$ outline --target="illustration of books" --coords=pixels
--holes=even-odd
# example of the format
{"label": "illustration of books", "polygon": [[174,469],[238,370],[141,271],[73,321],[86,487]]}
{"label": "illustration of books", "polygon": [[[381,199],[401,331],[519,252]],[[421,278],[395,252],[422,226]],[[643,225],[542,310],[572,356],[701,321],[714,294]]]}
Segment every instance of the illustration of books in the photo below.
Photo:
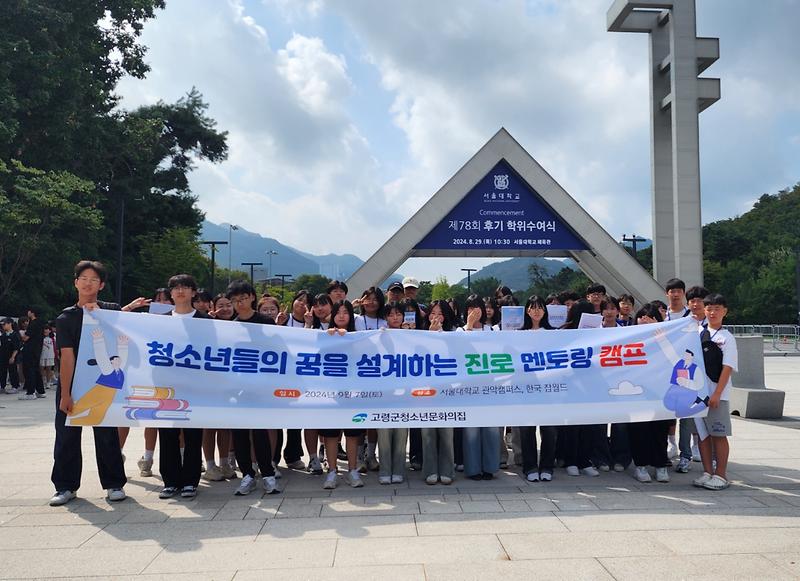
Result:
{"label": "illustration of books", "polygon": [[189,408],[190,404],[188,400],[175,398],[175,388],[167,387],[143,386],[133,386],[129,388],[129,395],[126,399],[126,418],[133,420],[188,420],[191,411]]}

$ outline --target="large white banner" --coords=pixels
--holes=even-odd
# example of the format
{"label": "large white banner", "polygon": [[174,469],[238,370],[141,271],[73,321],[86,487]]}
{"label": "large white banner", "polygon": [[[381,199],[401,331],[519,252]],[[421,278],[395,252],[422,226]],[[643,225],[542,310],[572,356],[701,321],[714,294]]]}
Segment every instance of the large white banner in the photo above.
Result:
{"label": "large white banner", "polygon": [[347,428],[552,425],[639,421],[705,415],[708,390],[696,324],[690,319],[658,324],[606,329],[531,331],[432,332],[409,330],[363,331],[333,337],[321,331],[222,321],[97,310],[85,314],[73,388],[74,410],[67,423],[77,425],[243,428]]}

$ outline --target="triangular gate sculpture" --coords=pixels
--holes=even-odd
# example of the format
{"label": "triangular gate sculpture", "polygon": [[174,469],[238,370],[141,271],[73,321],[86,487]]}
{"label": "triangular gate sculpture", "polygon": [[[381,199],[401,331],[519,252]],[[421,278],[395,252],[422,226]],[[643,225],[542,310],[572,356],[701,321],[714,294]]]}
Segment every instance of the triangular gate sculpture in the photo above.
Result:
{"label": "triangular gate sculpture", "polygon": [[508,257],[527,256],[572,257],[589,278],[605,285],[610,294],[631,293],[640,304],[662,297],[664,291],[651,275],[623,248],[565,191],[504,128],[496,134],[370,258],[346,282],[354,294],[383,281],[410,257]]}

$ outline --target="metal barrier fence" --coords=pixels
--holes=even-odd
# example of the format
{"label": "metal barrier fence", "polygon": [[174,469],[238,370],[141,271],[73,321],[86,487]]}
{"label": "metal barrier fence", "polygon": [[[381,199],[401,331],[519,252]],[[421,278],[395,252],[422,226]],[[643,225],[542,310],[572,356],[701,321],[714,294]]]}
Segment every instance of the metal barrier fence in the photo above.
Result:
{"label": "metal barrier fence", "polygon": [[784,352],[791,351],[800,351],[800,326],[796,325],[786,324],[784,325],[724,325],[725,328],[735,335],[763,335],[765,344],[765,350],[771,350]]}

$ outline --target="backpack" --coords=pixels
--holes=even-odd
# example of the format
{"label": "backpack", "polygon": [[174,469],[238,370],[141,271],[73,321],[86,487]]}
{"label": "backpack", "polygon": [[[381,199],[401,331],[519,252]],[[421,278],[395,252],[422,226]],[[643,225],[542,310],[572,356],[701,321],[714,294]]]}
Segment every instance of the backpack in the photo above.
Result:
{"label": "backpack", "polygon": [[701,345],[706,375],[716,384],[719,380],[723,367],[723,353],[718,344],[713,341],[707,327],[704,328],[700,335]]}

